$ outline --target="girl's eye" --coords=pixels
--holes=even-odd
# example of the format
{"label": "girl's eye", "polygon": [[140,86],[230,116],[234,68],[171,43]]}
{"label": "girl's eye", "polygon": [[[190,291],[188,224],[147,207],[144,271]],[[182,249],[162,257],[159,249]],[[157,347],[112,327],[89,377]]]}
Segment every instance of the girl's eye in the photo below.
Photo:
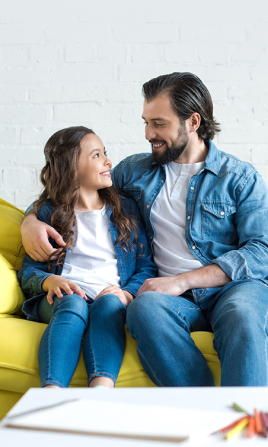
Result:
{"label": "girl's eye", "polygon": [[107,158],[107,151],[104,151],[104,154]]}
{"label": "girl's eye", "polygon": [[97,154],[94,154],[93,158],[98,158],[99,157],[99,153],[95,153]]}

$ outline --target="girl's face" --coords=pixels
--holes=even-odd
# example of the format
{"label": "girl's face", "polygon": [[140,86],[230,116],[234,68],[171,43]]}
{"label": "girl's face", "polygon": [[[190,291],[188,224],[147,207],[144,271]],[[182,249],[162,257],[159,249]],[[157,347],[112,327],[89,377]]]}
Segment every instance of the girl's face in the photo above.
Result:
{"label": "girl's face", "polygon": [[111,161],[107,158],[105,149],[102,142],[98,136],[94,134],[87,134],[82,140],[80,144],[81,150],[78,162],[78,177],[80,188],[86,189],[88,191],[96,191],[100,189],[112,186],[111,176],[110,172],[112,165]]}

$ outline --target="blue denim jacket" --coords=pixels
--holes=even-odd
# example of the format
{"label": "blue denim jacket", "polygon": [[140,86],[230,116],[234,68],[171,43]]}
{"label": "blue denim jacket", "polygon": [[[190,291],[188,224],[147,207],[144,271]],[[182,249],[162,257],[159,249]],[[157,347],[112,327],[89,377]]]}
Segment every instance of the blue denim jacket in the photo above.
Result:
{"label": "blue denim jacket", "polygon": [[[106,208],[106,214],[109,222],[111,237],[117,258],[119,272],[121,283],[121,288],[129,292],[135,296],[141,286],[147,278],[155,277],[157,274],[157,269],[152,260],[152,253],[148,243],[144,227],[140,220],[139,212],[135,203],[131,200],[123,197],[121,201],[126,214],[135,216],[138,221],[138,236],[137,241],[144,245],[144,251],[142,255],[138,256],[143,250],[134,243],[133,250],[129,250],[127,254],[116,242],[118,235],[118,231],[113,221],[112,214],[112,210],[108,205]],[[47,294],[42,290],[42,282],[50,275],[61,275],[63,265],[57,266],[54,260],[52,273],[48,273],[48,266],[47,262],[36,262],[26,254],[22,264],[22,268],[18,273],[18,278],[23,291],[27,299],[23,306],[23,310],[26,314],[29,320],[38,321],[38,313],[37,311],[39,299]],[[50,225],[53,211],[55,209],[52,203],[46,202],[41,208],[38,213],[38,219]],[[59,247],[51,238],[50,242],[55,249]],[[133,230],[130,242],[133,243],[134,235]]]}
{"label": "blue denim jacket", "polygon": [[[267,187],[263,179],[253,166],[217,149],[215,145],[210,141],[208,154],[203,169],[191,178],[188,186],[186,202],[185,235],[188,248],[203,265],[218,264],[232,280],[242,280],[248,278],[254,278],[263,280],[268,277],[268,198]],[[154,235],[150,219],[151,208],[165,181],[165,168],[154,163],[150,154],[139,154],[128,157],[117,165],[113,171],[113,182],[115,186],[123,191],[125,195],[135,200],[143,218],[150,243],[152,244]]]}

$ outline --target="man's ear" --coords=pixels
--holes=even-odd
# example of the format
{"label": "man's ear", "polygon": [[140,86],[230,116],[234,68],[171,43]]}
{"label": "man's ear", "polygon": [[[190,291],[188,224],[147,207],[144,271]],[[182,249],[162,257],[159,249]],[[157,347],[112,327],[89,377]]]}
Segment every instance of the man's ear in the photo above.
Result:
{"label": "man's ear", "polygon": [[196,112],[194,112],[187,121],[188,121],[189,128],[189,132],[196,132],[198,129],[201,123],[201,119],[200,115]]}

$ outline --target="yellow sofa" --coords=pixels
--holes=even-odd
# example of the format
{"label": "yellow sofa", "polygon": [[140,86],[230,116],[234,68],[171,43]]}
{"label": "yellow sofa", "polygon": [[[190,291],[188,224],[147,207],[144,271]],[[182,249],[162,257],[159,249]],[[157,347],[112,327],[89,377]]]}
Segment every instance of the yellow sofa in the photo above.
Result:
{"label": "yellow sofa", "polygon": [[[21,242],[20,225],[25,213],[0,198],[0,322],[0,419],[4,416],[27,390],[32,387],[40,387],[38,360],[38,349],[41,337],[46,327],[45,324],[27,321],[21,310],[22,305],[25,299],[16,277],[16,271],[19,270],[25,253]],[[126,350],[116,387],[150,387],[154,385],[144,371],[137,355],[137,342],[131,338],[126,328]],[[194,341],[205,357],[212,372],[216,385],[220,385],[220,364],[216,352],[213,347],[213,334],[206,332],[195,332],[191,334]],[[82,354],[70,386],[75,387],[87,387],[87,378]]]}

